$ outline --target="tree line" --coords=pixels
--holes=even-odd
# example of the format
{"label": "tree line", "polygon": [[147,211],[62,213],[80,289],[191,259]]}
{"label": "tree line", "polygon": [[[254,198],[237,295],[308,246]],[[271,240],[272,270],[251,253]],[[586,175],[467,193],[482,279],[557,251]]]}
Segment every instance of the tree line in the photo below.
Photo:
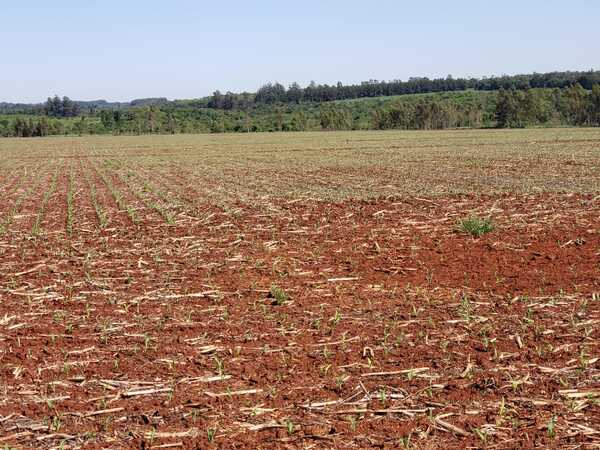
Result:
{"label": "tree line", "polygon": [[339,82],[333,85],[311,83],[303,89],[298,83],[292,83],[287,89],[278,82],[264,84],[254,95],[246,93],[238,94],[228,92],[224,94],[217,90],[206,104],[209,108],[226,109],[246,108],[253,104],[266,104],[312,102],[318,103],[349,99],[429,93],[462,91],[466,90],[493,91],[505,89],[525,90],[539,88],[563,88],[579,84],[585,89],[591,89],[593,85],[600,83],[600,71],[590,71],[586,72],[553,72],[541,74],[536,73],[530,74],[482,78],[453,78],[450,74],[445,78],[430,79],[426,77],[417,77],[404,81],[399,80],[387,81],[371,80],[352,85],[344,85]]}
{"label": "tree line", "polygon": [[69,110],[70,103],[60,99],[60,108],[55,100],[51,98],[54,109],[47,115],[0,115],[0,136],[32,137],[49,135],[187,133],[212,133],[235,132],[374,129],[429,129],[494,127],[507,128],[542,126],[600,126],[600,84],[593,85],[589,91],[577,83],[563,88],[501,89],[497,91],[464,91],[409,95],[396,97],[383,97],[315,103],[311,102],[259,104],[246,109],[223,109],[174,106],[170,104],[159,104],[126,109],[103,109],[92,114],[75,116]]}
{"label": "tree line", "polygon": [[186,110],[192,108],[196,109],[245,110],[262,105],[311,103],[320,103],[352,99],[445,92],[455,92],[467,90],[485,91],[510,90],[524,90],[540,88],[566,88],[578,84],[587,90],[591,90],[593,85],[600,84],[600,71],[570,71],[497,76],[478,78],[455,78],[450,75],[444,78],[413,77],[406,81],[398,80],[386,81],[370,80],[355,84],[345,85],[339,82],[333,85],[311,83],[303,88],[296,82],[286,88],[278,82],[265,84],[255,93],[239,93],[215,91],[211,96],[189,100],[176,100],[170,101],[165,98],[153,98],[139,99],[128,102],[108,102],[104,100],[88,101],[73,101],[67,97],[60,98],[56,96],[47,100],[45,104],[30,105],[26,104],[0,103],[0,114],[47,115],[51,117],[71,117],[79,115],[97,115],[100,110],[125,110],[151,106]]}
{"label": "tree line", "polygon": [[506,128],[533,126],[546,123],[554,119],[558,122],[576,126],[600,126],[600,84],[595,84],[589,92],[578,83],[568,88],[561,90],[554,90],[550,93],[539,90],[518,91],[513,89],[499,91],[495,115],[497,126]]}
{"label": "tree line", "polygon": [[375,109],[372,114],[374,129],[428,129],[497,127],[502,128],[520,128],[536,126],[600,126],[600,84],[593,85],[591,91],[585,90],[579,83],[563,89],[544,89],[537,88],[524,90],[510,89],[501,89],[492,95],[475,97],[470,101],[457,101],[461,97],[453,96],[447,98],[427,96],[414,102],[399,101],[391,103],[385,107]]}
{"label": "tree line", "polygon": [[9,116],[0,116],[0,137],[41,137],[55,135],[77,135],[90,134],[87,117],[82,116],[72,120],[58,119],[50,119],[46,116],[37,117],[33,116],[24,117],[22,116],[17,116],[13,118]]}

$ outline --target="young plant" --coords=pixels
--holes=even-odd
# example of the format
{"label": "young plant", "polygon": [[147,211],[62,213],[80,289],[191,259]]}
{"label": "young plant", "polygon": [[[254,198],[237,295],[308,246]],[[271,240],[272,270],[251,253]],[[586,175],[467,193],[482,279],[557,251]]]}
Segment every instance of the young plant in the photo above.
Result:
{"label": "young plant", "polygon": [[330,320],[332,327],[334,327],[341,321],[342,317],[342,316],[339,310],[336,309],[336,311],[334,315]]}
{"label": "young plant", "polygon": [[488,437],[488,433],[478,428],[474,428],[473,430],[474,432],[481,441],[485,444],[487,441]]}
{"label": "young plant", "polygon": [[493,223],[490,218],[479,218],[475,216],[460,220],[458,224],[458,230],[463,233],[468,234],[472,236],[477,238],[483,235],[493,231],[495,228]]}
{"label": "young plant", "polygon": [[552,416],[547,425],[547,433],[550,438],[554,438],[556,434],[555,430],[556,422],[556,416]]}
{"label": "young plant", "polygon": [[290,419],[286,420],[286,428],[289,435],[292,435],[294,432],[295,428],[294,424]]}
{"label": "young plant", "polygon": [[281,306],[289,300],[289,296],[283,289],[278,287],[277,285],[273,284],[270,289],[269,294],[270,297],[273,298],[273,304]]}
{"label": "young plant", "polygon": [[413,433],[410,433],[406,436],[404,436],[400,438],[400,442],[403,448],[407,450],[412,448],[411,442],[412,434]]}
{"label": "young plant", "polygon": [[53,195],[56,189],[57,180],[59,171],[60,168],[57,168],[51,180],[50,185],[48,189],[44,194],[41,205],[39,209],[37,214],[36,219],[31,229],[31,235],[35,237],[39,236],[41,232],[41,224],[45,214],[45,212],[51,196]]}
{"label": "young plant", "polygon": [[214,440],[216,433],[216,429],[214,428],[207,428],[207,437],[208,441],[212,443]]}
{"label": "young plant", "polygon": [[120,209],[126,211],[132,223],[137,224],[141,221],[140,220],[135,211],[124,199],[123,195],[114,185],[110,177],[103,172],[95,166],[92,166],[102,180],[109,191],[115,202]]}
{"label": "young plant", "polygon": [[472,306],[470,300],[468,296],[464,295],[461,300],[461,302],[459,308],[459,314],[467,323],[471,322],[472,318],[473,318],[472,311]]}
{"label": "young plant", "polygon": [[215,365],[215,369],[219,376],[223,377],[225,374],[225,372],[224,361],[216,356],[212,358],[214,359]]}
{"label": "young plant", "polygon": [[67,205],[67,214],[66,231],[68,236],[71,236],[73,231],[74,213],[74,188],[73,169],[71,168],[69,175],[69,179],[67,195],[66,199]]}
{"label": "young plant", "polygon": [[98,201],[98,197],[96,187],[90,179],[89,174],[85,171],[86,180],[90,190],[90,199],[93,206],[101,229],[105,228],[107,225],[107,218],[105,212]]}

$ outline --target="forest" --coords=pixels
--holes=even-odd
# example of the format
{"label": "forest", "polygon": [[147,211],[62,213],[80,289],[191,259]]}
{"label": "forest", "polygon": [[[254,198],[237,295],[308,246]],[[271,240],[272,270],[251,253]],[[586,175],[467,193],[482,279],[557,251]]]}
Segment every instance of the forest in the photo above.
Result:
{"label": "forest", "polygon": [[449,76],[443,79],[413,78],[405,82],[400,81],[384,82],[372,81],[346,86],[340,84],[333,86],[311,84],[303,89],[295,82],[287,88],[278,83],[267,83],[255,93],[222,94],[217,90],[212,96],[199,99],[170,101],[165,98],[138,99],[130,102],[110,103],[103,100],[81,102],[65,97],[51,96],[44,104],[34,105],[0,103],[0,137],[32,137],[52,135],[113,134],[153,134],[328,130],[487,128],[517,128],[547,126],[600,126],[600,71],[584,72],[559,72],[474,79],[455,79]]}

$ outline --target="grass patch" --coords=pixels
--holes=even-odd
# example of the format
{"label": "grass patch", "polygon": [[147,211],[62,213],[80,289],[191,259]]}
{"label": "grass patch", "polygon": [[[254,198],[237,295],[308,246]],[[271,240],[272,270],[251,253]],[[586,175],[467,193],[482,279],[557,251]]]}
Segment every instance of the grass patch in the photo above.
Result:
{"label": "grass patch", "polygon": [[469,234],[474,237],[479,237],[490,232],[494,231],[495,227],[491,219],[487,218],[469,217],[460,221],[458,225],[458,230],[463,233]]}

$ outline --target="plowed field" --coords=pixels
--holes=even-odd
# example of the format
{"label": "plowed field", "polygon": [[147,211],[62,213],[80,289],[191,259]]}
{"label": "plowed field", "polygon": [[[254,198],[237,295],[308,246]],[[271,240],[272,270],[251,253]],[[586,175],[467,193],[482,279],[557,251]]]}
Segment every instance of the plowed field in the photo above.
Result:
{"label": "plowed field", "polygon": [[[0,445],[6,448],[310,448],[315,449],[600,448],[600,129],[556,129],[499,131],[295,133],[202,136],[103,137],[0,140]],[[486,218],[494,230],[477,238],[460,230],[460,221],[469,218]]]}

